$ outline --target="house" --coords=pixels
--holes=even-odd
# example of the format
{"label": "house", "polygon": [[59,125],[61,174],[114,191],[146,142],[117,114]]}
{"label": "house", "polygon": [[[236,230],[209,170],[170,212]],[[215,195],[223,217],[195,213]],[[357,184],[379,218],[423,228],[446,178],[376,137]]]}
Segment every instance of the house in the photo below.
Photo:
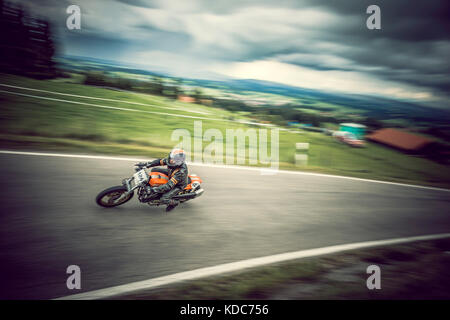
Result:
{"label": "house", "polygon": [[182,102],[195,103],[195,98],[185,95],[178,95],[178,100]]}
{"label": "house", "polygon": [[334,131],[332,135],[336,140],[346,144],[353,147],[364,147],[364,141],[360,139],[357,138],[355,134],[347,131]]}
{"label": "house", "polygon": [[432,143],[433,145],[435,141],[418,135],[396,129],[390,128],[385,128],[376,131],[371,134],[366,136],[367,139],[372,141],[392,147],[406,152],[415,153],[420,153],[424,150],[429,148]]}

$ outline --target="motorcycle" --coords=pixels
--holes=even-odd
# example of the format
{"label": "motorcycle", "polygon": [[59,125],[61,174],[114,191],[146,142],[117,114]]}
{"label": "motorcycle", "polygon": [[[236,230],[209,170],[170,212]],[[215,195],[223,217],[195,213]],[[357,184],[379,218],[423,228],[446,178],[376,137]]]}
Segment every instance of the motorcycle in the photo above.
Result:
{"label": "motorcycle", "polygon": [[[96,203],[103,207],[115,207],[123,204],[129,201],[134,196],[134,192],[136,191],[139,201],[143,203],[146,203],[151,206],[158,206],[162,204],[159,200],[163,194],[162,193],[152,192],[152,188],[167,183],[170,178],[164,173],[156,171],[152,171],[148,174],[144,167],[138,165],[133,176],[122,181],[122,185],[108,188],[100,192],[96,198]],[[203,194],[204,191],[201,187],[202,179],[198,176],[194,174],[188,175],[188,185],[171,199],[177,200],[181,203],[198,197]]]}

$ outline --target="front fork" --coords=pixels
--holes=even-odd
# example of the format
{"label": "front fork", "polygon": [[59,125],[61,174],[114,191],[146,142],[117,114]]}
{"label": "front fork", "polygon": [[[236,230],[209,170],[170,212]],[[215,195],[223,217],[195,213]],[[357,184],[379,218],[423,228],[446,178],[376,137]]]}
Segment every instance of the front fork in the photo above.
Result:
{"label": "front fork", "polygon": [[131,182],[132,178],[128,179],[124,179],[122,182],[122,185],[127,188],[127,192],[122,193],[122,195],[114,201],[114,203],[118,203],[127,197],[132,193],[134,192],[134,188],[131,187]]}
{"label": "front fork", "polygon": [[123,193],[122,194],[119,198],[118,197],[115,201],[114,199],[114,203],[119,203],[124,199],[130,195],[130,193],[133,193],[133,191],[128,191]]}

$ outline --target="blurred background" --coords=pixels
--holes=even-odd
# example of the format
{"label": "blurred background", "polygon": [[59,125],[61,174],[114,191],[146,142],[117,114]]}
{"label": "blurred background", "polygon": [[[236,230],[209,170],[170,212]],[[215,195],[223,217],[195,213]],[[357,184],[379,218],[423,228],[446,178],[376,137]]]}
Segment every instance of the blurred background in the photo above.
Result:
{"label": "blurred background", "polygon": [[[337,175],[446,188],[450,188],[450,77],[449,1],[376,1],[381,11],[381,29],[368,30],[366,9],[374,1],[280,0],[207,1],[143,0],[97,1],[40,0],[36,1],[0,0],[0,150],[46,151],[82,154],[122,155],[146,159],[166,156],[177,142],[171,139],[175,129],[184,129],[205,148],[212,142],[194,132],[194,121],[202,121],[202,130],[217,129],[225,138],[227,129],[269,129],[269,151],[271,129],[279,129],[279,167],[286,170]],[[163,217],[136,203],[114,215],[95,207],[91,198],[102,189],[130,174],[132,163],[87,160],[30,158],[2,154],[1,246],[3,285],[0,298],[47,298],[69,294],[64,286],[65,274],[55,275],[69,264],[79,263],[88,276],[83,290],[97,289],[205,266],[283,252],[344,243],[449,231],[447,191],[432,189],[402,189],[397,185],[373,184],[352,180],[328,180],[312,175],[279,175],[271,178],[245,171],[200,166],[194,167],[205,182],[205,196],[181,211],[187,215]],[[419,277],[421,268],[436,262],[426,281],[439,287],[437,297],[448,298],[448,279],[443,271],[448,265],[448,241],[409,248],[358,255],[289,269],[293,279],[314,275],[322,279],[323,266],[337,264],[344,274],[355,272],[354,264],[363,268],[356,286],[365,290],[363,266],[368,262],[395,265],[399,260],[414,265],[410,275],[394,290]],[[227,281],[217,292],[231,289],[231,297],[308,297],[308,291],[292,296],[293,291],[259,296],[263,289],[239,295]],[[413,292],[432,292],[432,286],[388,293],[385,298],[402,298]],[[285,281],[277,269],[255,276],[262,279]],[[331,282],[328,298],[351,296],[334,292],[343,285]],[[242,165],[268,167],[266,163],[251,164],[247,150]],[[411,266],[392,271],[392,279]],[[253,274],[248,276],[250,284],[257,283]],[[201,297],[222,297],[207,292]]]}
{"label": "blurred background", "polygon": [[[217,128],[225,134],[225,128],[278,128],[282,130],[280,138],[280,167],[288,169],[299,169],[434,185],[448,185],[449,135],[449,103],[448,22],[445,16],[448,8],[445,1],[391,3],[382,1],[382,30],[369,30],[366,26],[368,2],[286,1],[282,3],[245,1],[240,3],[194,1],[188,5],[173,1],[114,1],[108,4],[101,1],[78,1],[79,19],[75,21],[69,2],[44,0],[30,3],[22,1],[1,1],[1,10],[1,142],[4,147],[57,149],[154,156],[165,154],[175,143],[169,139],[174,129],[183,128],[193,132],[193,120],[203,120],[204,129]],[[157,112],[144,114],[103,110],[93,104]],[[296,150],[296,143],[308,143],[307,150]],[[67,25],[77,21],[80,28],[69,29]]]}

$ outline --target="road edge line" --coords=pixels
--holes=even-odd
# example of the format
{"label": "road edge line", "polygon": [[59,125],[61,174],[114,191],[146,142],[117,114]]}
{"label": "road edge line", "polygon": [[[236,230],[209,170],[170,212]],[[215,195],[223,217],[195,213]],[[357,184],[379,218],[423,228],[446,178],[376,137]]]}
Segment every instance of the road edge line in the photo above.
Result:
{"label": "road edge line", "polygon": [[352,243],[297,251],[250,259],[187,271],[164,276],[112,287],[66,296],[54,299],[55,300],[90,300],[105,299],[138,291],[151,289],[184,281],[194,280],[248,269],[286,261],[318,256],[352,250],[386,245],[390,245],[430,240],[436,240],[450,237],[450,233],[445,233],[441,234],[427,235],[409,237]]}
{"label": "road edge line", "polygon": [[[286,174],[303,175],[315,176],[333,178],[344,179],[365,182],[394,185],[399,186],[430,190],[439,191],[450,192],[450,189],[435,187],[403,183],[369,179],[346,176],[299,171],[267,169],[263,167],[253,167],[234,165],[225,165],[191,162],[187,162],[188,165],[195,166],[215,168],[234,169],[238,170],[261,171]],[[118,157],[99,155],[90,155],[59,153],[35,152],[8,150],[0,150],[0,154],[26,155],[37,156],[65,157],[72,158],[98,159],[101,160],[130,161],[142,161],[152,159],[150,158],[131,158],[116,156]]]}

